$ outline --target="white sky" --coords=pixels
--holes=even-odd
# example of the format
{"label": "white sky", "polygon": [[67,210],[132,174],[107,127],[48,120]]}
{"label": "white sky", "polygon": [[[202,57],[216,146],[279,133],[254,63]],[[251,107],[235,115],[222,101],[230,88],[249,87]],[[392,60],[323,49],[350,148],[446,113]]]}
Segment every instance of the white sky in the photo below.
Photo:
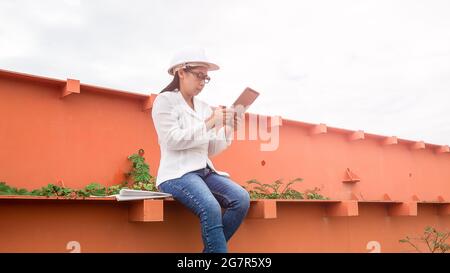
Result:
{"label": "white sky", "polygon": [[285,118],[384,135],[394,135],[403,138],[437,144],[450,144],[450,6],[450,1],[421,0],[395,1],[342,1],[264,1],[186,1],[110,1],[83,0],[49,1],[0,1],[0,68],[15,71],[63,79],[74,78],[86,83],[146,94],[157,93],[172,80],[167,72],[169,61],[177,50],[186,46],[199,46],[205,48],[209,57],[222,68],[209,73],[212,79],[198,97],[212,105],[230,105],[247,85],[262,93],[249,112],[270,115],[280,115]]}

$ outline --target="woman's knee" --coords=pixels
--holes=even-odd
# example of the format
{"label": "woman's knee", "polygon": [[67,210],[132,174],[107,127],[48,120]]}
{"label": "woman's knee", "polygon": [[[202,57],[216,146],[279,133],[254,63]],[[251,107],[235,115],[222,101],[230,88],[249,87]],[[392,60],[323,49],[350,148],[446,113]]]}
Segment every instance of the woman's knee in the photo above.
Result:
{"label": "woman's knee", "polygon": [[246,207],[248,209],[250,205],[250,197],[249,193],[245,190],[244,189],[243,195],[241,201],[242,199],[242,206]]}
{"label": "woman's knee", "polygon": [[248,192],[245,189],[241,188],[236,195],[236,202],[238,207],[244,210],[248,210],[248,209],[250,205],[250,196]]}

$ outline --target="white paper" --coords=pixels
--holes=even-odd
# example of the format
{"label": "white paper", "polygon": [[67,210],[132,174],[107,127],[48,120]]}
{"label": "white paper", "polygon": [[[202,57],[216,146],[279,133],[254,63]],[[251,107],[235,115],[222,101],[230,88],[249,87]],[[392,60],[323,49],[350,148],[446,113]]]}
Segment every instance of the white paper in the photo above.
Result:
{"label": "white paper", "polygon": [[[167,193],[151,191],[139,190],[125,189],[121,189],[119,193],[120,194],[110,195],[105,197],[115,197],[117,201],[139,200],[150,199],[162,198],[167,197],[172,197],[172,195]],[[91,196],[94,197],[103,197],[101,196]]]}
{"label": "white paper", "polygon": [[168,197],[168,196],[134,196],[123,196],[119,194],[115,195],[112,196],[116,197],[117,202],[118,201],[125,201],[136,200],[153,199]]}
{"label": "white paper", "polygon": [[167,193],[151,191],[141,190],[125,189],[121,189],[119,194],[122,196],[171,196],[171,194],[167,194]]}

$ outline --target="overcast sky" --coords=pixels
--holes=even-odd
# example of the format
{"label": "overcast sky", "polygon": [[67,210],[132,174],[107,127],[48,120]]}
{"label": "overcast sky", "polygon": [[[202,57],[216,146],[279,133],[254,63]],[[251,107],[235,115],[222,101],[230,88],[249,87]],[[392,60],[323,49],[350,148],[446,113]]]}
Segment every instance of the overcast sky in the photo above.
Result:
{"label": "overcast sky", "polygon": [[208,57],[220,66],[220,70],[210,72],[211,81],[198,97],[212,105],[230,105],[247,85],[262,93],[249,112],[270,115],[280,115],[285,118],[384,135],[445,145],[450,142],[450,1],[415,0],[401,1],[342,1],[273,1],[258,0],[252,1],[169,1],[102,1],[90,0],[42,1],[5,0],[0,2],[0,68],[62,79],[75,78],[85,83],[145,94],[157,93],[172,80],[166,70],[174,52],[185,46],[205,47]]}

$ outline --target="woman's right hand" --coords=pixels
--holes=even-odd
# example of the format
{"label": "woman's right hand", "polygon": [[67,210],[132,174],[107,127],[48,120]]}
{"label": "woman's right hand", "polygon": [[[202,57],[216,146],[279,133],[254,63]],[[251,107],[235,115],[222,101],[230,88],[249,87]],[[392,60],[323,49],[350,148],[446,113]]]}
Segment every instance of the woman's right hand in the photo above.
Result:
{"label": "woman's right hand", "polygon": [[210,129],[216,127],[216,129],[218,129],[225,125],[225,124],[230,122],[234,118],[235,110],[231,108],[227,108],[224,106],[219,106],[214,109],[213,112],[209,118],[205,120],[206,125],[208,129]]}

